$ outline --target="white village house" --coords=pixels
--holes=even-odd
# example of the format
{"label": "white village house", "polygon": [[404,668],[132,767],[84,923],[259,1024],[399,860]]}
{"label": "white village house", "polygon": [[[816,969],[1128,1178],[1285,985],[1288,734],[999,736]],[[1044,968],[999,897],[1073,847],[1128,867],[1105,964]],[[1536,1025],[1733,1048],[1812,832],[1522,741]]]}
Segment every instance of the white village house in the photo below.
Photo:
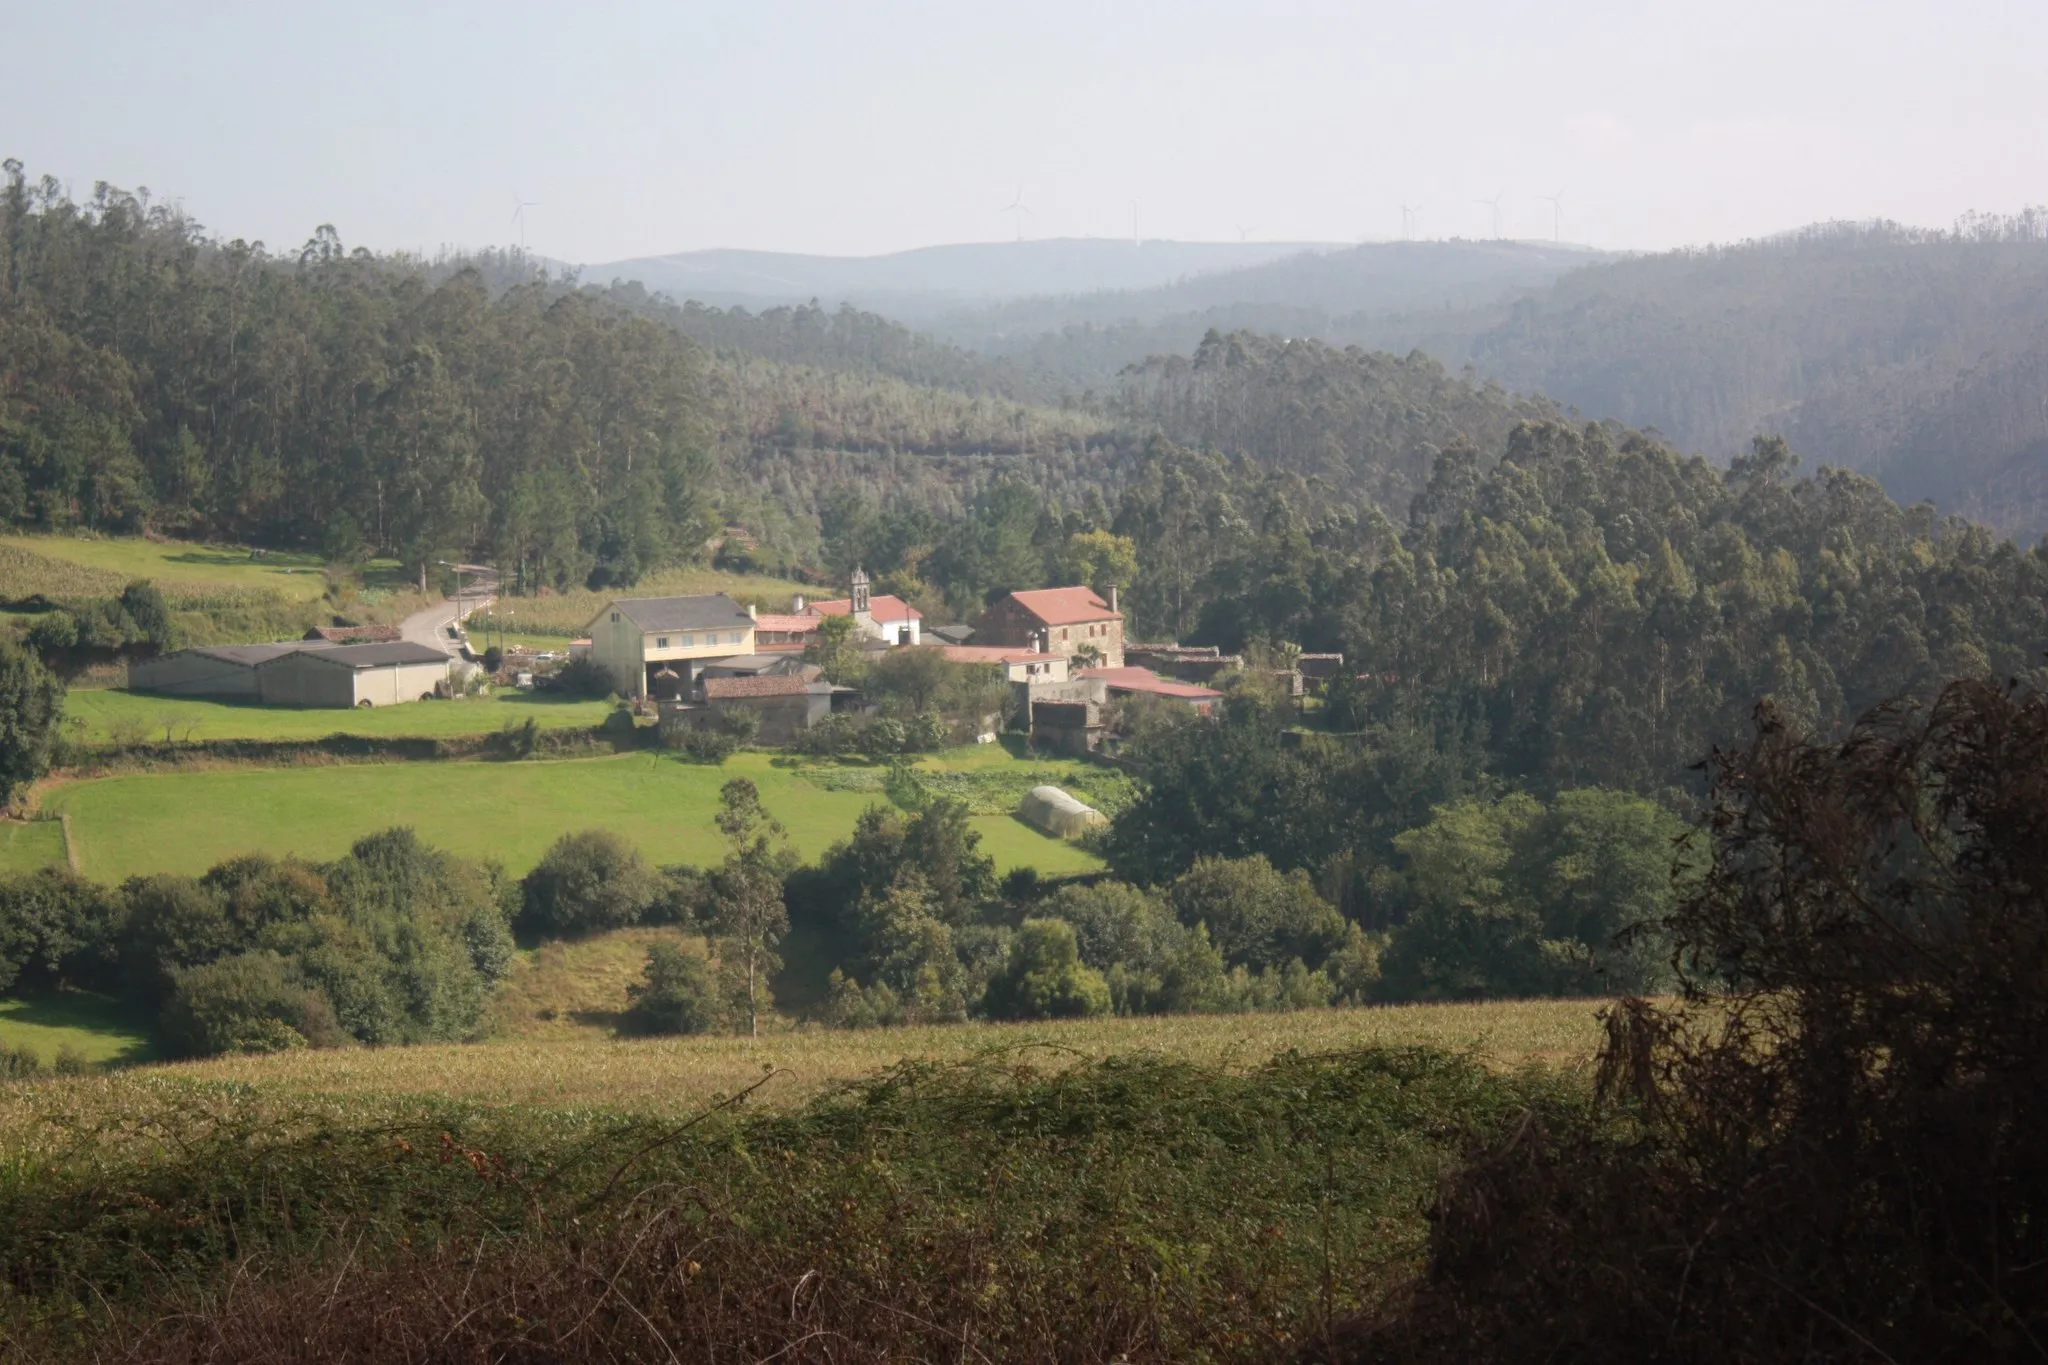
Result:
{"label": "white village house", "polygon": [[755,615],[725,594],[654,598],[622,598],[611,601],[589,624],[590,658],[607,670],[622,695],[637,698],[686,695],[696,682],[700,661],[755,653]]}

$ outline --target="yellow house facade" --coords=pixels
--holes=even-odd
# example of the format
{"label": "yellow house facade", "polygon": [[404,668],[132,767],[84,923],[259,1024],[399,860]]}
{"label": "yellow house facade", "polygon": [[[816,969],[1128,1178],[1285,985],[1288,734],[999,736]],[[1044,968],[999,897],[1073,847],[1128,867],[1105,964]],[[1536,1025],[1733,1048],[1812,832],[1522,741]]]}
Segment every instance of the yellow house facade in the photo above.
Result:
{"label": "yellow house facade", "polygon": [[695,662],[754,654],[756,623],[752,612],[724,594],[694,596],[612,600],[588,626],[592,660],[606,668],[621,694],[633,697],[682,695],[695,679]]}

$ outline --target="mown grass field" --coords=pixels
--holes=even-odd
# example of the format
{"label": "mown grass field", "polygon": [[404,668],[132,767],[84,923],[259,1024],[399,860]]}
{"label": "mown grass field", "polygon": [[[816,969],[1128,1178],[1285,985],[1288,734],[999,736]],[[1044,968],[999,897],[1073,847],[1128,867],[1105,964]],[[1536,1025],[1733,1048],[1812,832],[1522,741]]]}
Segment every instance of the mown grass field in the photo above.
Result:
{"label": "mown grass field", "polygon": [[92,745],[105,745],[126,736],[162,743],[168,735],[177,742],[241,739],[272,740],[314,740],[337,734],[377,737],[456,737],[490,733],[531,718],[547,729],[585,727],[600,725],[610,711],[608,703],[509,691],[491,697],[365,709],[303,709],[224,699],[166,697],[115,689],[73,690],[66,699],[66,718],[77,737]]}
{"label": "mown grass field", "polygon": [[0,821],[0,872],[28,871],[39,867],[61,865],[67,859],[62,828],[56,820],[20,821]]}
{"label": "mown grass field", "polygon": [[559,647],[560,639],[577,637],[612,598],[725,593],[744,606],[755,602],[763,612],[787,611],[793,596],[801,593],[813,598],[835,596],[834,592],[788,580],[762,575],[736,574],[707,569],[670,569],[651,575],[628,589],[604,592],[582,591],[535,597],[507,597],[496,606],[501,615],[493,621],[489,612],[474,612],[467,620],[480,645],[487,621],[494,631],[499,625],[541,648]]}
{"label": "mown grass field", "polygon": [[[850,832],[860,812],[885,797],[865,792],[828,790],[805,777],[803,766],[763,753],[741,753],[719,768],[686,763],[664,753],[638,752],[616,757],[550,762],[357,764],[274,768],[238,767],[129,775],[52,784],[44,794],[44,810],[69,816],[82,871],[103,881],[156,872],[198,873],[227,857],[253,851],[331,859],[364,834],[395,825],[410,825],[429,843],[470,858],[495,858],[522,875],[563,832],[602,826],[630,839],[654,862],[710,864],[723,855],[723,845],[712,821],[722,784],[734,775],[752,778],[802,856],[812,859]],[[1100,861],[1076,846],[1044,836],[1008,815],[980,815],[973,821],[1000,870],[1029,865],[1048,875],[1094,870]],[[1014,758],[992,745],[928,757],[924,764],[942,773],[957,764],[987,772],[1009,763],[1030,771],[1062,768]]]}
{"label": "mown grass field", "polygon": [[[1589,1066],[1598,1042],[1597,1000],[1541,1001],[1315,1010],[1281,1014],[1144,1017],[1024,1024],[985,1023],[877,1030],[784,1029],[755,1039],[726,1036],[619,1041],[565,1020],[560,1033],[530,1029],[497,1042],[300,1052],[151,1065],[62,1082],[69,1103],[88,1108],[151,1107],[169,1086],[233,1087],[278,1100],[316,1098],[354,1104],[418,1097],[572,1112],[688,1113],[759,1079],[772,1066],[777,1078],[756,1094],[759,1106],[784,1109],[908,1059],[952,1063],[1007,1049],[1038,1066],[1147,1053],[1239,1072],[1291,1051],[1310,1054],[1370,1047],[1427,1047],[1474,1056],[1496,1071]],[[35,1099],[34,1089],[0,1087],[0,1137]]]}
{"label": "mown grass field", "polygon": [[69,1048],[91,1063],[122,1064],[145,1061],[153,1051],[145,1033],[124,1013],[118,1001],[91,992],[68,991],[25,998],[0,999],[0,1046],[29,1048],[48,1066],[63,1049]]}

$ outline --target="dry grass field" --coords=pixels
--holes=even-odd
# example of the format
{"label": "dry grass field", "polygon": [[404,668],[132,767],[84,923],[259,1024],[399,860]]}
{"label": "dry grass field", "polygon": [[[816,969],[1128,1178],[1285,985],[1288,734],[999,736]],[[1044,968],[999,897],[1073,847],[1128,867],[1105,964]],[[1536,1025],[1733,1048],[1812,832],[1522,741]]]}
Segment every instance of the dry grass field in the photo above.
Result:
{"label": "dry grass field", "polygon": [[1249,1068],[1290,1050],[1308,1053],[1373,1046],[1424,1046],[1474,1054],[1496,1069],[1585,1067],[1597,1046],[1599,1001],[1577,1000],[1418,1006],[1273,1014],[1114,1019],[1021,1025],[975,1024],[871,1031],[783,1030],[755,1039],[727,1037],[616,1041],[584,1028],[476,1044],[289,1053],[148,1066],[83,1078],[0,1086],[0,1146],[23,1134],[41,1112],[147,1112],[216,1095],[235,1104],[272,1099],[297,1112],[309,1101],[342,1112],[376,1111],[412,1099],[445,1099],[570,1114],[595,1110],[672,1115],[691,1113],[775,1070],[752,1102],[784,1110],[842,1083],[870,1075],[908,1058],[947,1063],[1003,1049],[1041,1068],[1077,1059],[1150,1052],[1233,1069]]}

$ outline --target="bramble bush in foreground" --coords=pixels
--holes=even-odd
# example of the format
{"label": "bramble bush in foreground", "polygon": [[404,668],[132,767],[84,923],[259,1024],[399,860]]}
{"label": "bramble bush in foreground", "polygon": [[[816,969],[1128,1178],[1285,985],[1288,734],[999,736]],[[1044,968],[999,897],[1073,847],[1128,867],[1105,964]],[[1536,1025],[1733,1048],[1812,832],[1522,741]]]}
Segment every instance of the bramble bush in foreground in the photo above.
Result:
{"label": "bramble bush in foreground", "polygon": [[1494,1076],[1469,1060],[1414,1049],[1284,1057],[1240,1074],[1145,1056],[1081,1064],[1026,1048],[996,1052],[967,1065],[904,1064],[780,1117],[723,1111],[684,1122],[467,1108],[436,1101],[382,1107],[265,1101],[248,1090],[167,1087],[149,1112],[56,1115],[27,1139],[46,1156],[33,1178],[0,1178],[0,1329],[27,1357],[59,1355],[90,1337],[100,1359],[249,1361],[304,1357],[311,1341],[325,1359],[762,1359],[865,1361],[968,1357],[1010,1360],[1266,1361],[1296,1350],[1410,1270],[1424,1234],[1418,1211],[1464,1136],[1501,1134],[1551,1082]]}

